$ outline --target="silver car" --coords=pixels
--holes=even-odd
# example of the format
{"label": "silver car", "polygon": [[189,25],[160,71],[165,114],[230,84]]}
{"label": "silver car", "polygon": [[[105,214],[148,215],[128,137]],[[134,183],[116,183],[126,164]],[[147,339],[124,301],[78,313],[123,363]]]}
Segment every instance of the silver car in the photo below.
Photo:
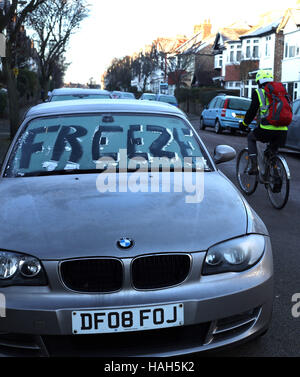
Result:
{"label": "silver car", "polygon": [[0,355],[29,356],[173,356],[213,349],[247,340],[264,333],[269,327],[273,298],[273,265],[270,239],[264,224],[231,182],[216,168],[216,164],[235,158],[235,151],[226,145],[217,146],[213,158],[209,155],[202,141],[181,110],[162,103],[146,101],[82,100],[41,104],[30,109],[18,131],[2,165],[0,183],[1,210],[0,247]]}

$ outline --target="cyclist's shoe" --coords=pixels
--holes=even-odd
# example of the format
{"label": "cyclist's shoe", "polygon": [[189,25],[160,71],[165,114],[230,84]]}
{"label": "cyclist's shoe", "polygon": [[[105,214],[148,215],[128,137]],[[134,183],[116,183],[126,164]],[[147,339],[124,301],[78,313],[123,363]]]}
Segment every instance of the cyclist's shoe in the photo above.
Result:
{"label": "cyclist's shoe", "polygon": [[255,155],[249,155],[250,166],[249,167],[247,170],[247,174],[250,175],[258,175],[258,169],[257,160],[257,156]]}

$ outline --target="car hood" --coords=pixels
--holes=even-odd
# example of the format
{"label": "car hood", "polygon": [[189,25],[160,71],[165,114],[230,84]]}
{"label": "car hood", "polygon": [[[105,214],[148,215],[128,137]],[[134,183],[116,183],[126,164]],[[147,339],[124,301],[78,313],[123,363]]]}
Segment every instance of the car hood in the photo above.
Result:
{"label": "car hood", "polygon": [[[247,217],[244,203],[232,184],[218,172],[209,172],[204,174],[204,197],[200,203],[186,203],[187,192],[120,192],[122,186],[115,192],[100,193],[96,187],[97,174],[50,176],[15,178],[2,178],[0,184],[1,211],[0,216],[0,248],[7,250],[30,254],[44,260],[56,260],[68,258],[88,256],[105,256],[128,257],[155,252],[189,252],[205,250],[212,245],[224,240],[245,234],[247,227]],[[116,243],[122,237],[128,237],[135,241],[131,249],[119,249]]]}

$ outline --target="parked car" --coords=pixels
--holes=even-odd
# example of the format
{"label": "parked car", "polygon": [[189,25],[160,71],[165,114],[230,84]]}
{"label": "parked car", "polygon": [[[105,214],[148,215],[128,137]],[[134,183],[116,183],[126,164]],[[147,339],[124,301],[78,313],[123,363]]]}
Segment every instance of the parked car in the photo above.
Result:
{"label": "parked car", "polygon": [[156,94],[152,93],[143,93],[141,97],[140,96],[140,100],[156,100]]}
{"label": "parked car", "polygon": [[156,101],[160,101],[163,102],[168,103],[177,107],[178,107],[178,103],[176,97],[172,95],[161,94],[157,94],[156,97]]}
{"label": "parked car", "polygon": [[[216,164],[235,158],[234,148],[218,145],[212,158],[196,131],[181,110],[158,102],[123,100],[87,100],[53,102],[32,107],[27,113],[7,153],[0,172],[0,195],[2,199],[0,215],[0,289],[6,300],[6,316],[0,318],[0,355],[101,356],[170,356],[212,349],[250,339],[265,332],[269,326],[273,299],[273,268],[271,244],[266,227],[234,185],[217,169]],[[159,159],[162,168],[152,172],[155,159]],[[167,187],[168,176],[174,185]],[[189,184],[196,181],[194,192]]]}
{"label": "parked car", "polygon": [[114,91],[112,93],[112,98],[117,99],[136,99],[134,94],[130,92]]}
{"label": "parked car", "polygon": [[286,143],[286,147],[297,150],[300,150],[300,98],[293,103],[293,119],[291,124],[289,125],[288,130]]}
{"label": "parked car", "polygon": [[[227,129],[233,132],[239,128],[239,123],[244,117],[251,104],[251,100],[247,98],[238,97],[234,96],[229,96],[222,94],[213,98],[208,105],[203,111],[200,117],[200,129],[203,130],[207,127],[214,127],[216,133],[220,133],[224,130]],[[255,120],[251,123],[250,128],[255,127],[256,123]]]}
{"label": "parked car", "polygon": [[59,89],[55,89],[50,93],[49,94],[48,100],[49,102],[60,101],[70,100],[87,99],[105,99],[112,98],[110,92],[105,90],[95,89],[73,88],[61,88]]}

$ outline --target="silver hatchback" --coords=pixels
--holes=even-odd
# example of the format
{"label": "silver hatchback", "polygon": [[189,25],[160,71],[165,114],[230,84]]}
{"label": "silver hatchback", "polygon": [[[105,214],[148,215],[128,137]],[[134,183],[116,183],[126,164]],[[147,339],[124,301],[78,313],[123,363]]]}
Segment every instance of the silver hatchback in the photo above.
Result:
{"label": "silver hatchback", "polygon": [[1,169],[0,188],[1,205],[0,250],[0,349],[1,355],[100,356],[166,356],[186,354],[212,349],[250,339],[267,331],[271,317],[273,296],[273,265],[270,238],[263,223],[231,182],[216,168],[216,164],[233,159],[236,151],[226,146],[217,146],[213,158],[209,155],[203,143],[181,110],[161,103],[145,101],[91,100],[86,99],[37,105],[29,111],[9,149]]}

